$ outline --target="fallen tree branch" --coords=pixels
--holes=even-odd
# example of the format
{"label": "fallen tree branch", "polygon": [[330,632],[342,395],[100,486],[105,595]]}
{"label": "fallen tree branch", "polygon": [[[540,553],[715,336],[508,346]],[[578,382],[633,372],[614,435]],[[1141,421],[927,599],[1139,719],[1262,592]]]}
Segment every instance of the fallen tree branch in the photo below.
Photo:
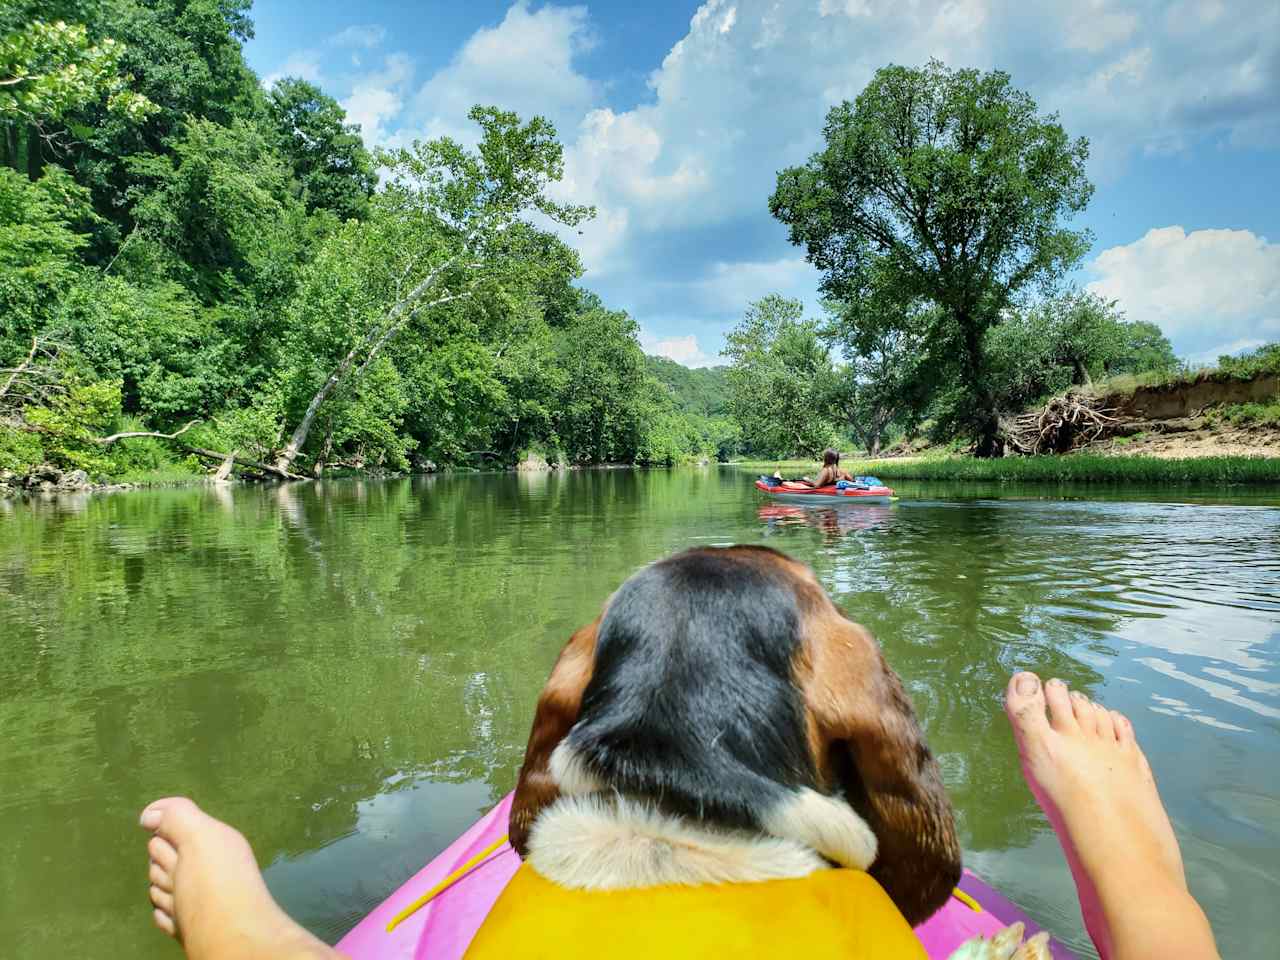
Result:
{"label": "fallen tree branch", "polygon": [[103,438],[95,438],[95,442],[104,446],[109,445],[119,440],[131,438],[149,437],[163,439],[174,439],[202,421],[198,420],[193,420],[175,432],[168,434],[151,431],[134,431],[117,433]]}
{"label": "fallen tree branch", "polygon": [[281,480],[298,481],[309,479],[307,477],[287,471],[265,463],[245,457],[236,452],[230,454],[226,453],[188,445],[184,443],[178,443],[180,447],[188,452],[205,459],[216,461],[221,465],[230,459],[235,463],[274,477]]}
{"label": "fallen tree branch", "polygon": [[0,397],[5,396],[19,375],[23,373],[30,365],[38,349],[38,338],[33,337],[31,348],[24,361],[10,371],[10,375],[6,381],[3,388],[0,388]]}

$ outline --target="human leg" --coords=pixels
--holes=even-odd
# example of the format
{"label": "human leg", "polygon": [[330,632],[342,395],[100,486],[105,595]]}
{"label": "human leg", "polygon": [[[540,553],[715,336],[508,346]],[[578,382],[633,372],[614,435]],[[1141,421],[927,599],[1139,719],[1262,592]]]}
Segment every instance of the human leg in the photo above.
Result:
{"label": "human leg", "polygon": [[161,930],[179,940],[190,960],[264,960],[268,958],[336,960],[341,956],[289,918],[270,896],[247,840],[233,828],[203,812],[193,801],[181,797],[156,800],[143,811],[140,824],[154,834],[148,844],[154,922]]}
{"label": "human leg", "polygon": [[1149,766],[1127,717],[1096,704],[1058,679],[1044,684],[1032,673],[1021,673],[1012,677],[1006,695],[1006,710],[1013,727],[1025,780],[1049,819],[1063,847],[1076,884],[1087,929],[1104,960],[1147,960],[1168,957],[1202,960],[1218,957],[1212,932],[1201,908],[1188,891],[1180,851]]}

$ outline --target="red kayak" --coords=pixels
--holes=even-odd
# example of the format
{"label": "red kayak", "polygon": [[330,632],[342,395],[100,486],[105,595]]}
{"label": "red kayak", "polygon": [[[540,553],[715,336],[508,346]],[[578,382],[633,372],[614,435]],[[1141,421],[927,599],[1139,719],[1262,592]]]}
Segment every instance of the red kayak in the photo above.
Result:
{"label": "red kayak", "polygon": [[779,481],[774,478],[761,477],[755,481],[755,487],[776,499],[791,502],[828,503],[845,503],[856,502],[887,503],[894,497],[894,491],[873,478],[865,478],[873,482],[829,485],[818,488],[800,481]]}

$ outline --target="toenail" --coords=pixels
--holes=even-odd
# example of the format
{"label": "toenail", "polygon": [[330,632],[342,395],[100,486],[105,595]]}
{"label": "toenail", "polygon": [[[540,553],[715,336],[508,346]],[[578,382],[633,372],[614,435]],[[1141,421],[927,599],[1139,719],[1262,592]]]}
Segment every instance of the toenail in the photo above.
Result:
{"label": "toenail", "polygon": [[1065,682],[1058,678],[1053,678],[1048,681],[1048,685],[1053,686],[1060,687],[1065,686]]}
{"label": "toenail", "polygon": [[162,812],[157,809],[145,809],[140,817],[140,824],[143,828],[150,829],[154,829],[158,827],[162,819]]}
{"label": "toenail", "polygon": [[1071,696],[1078,701],[1084,702],[1087,699],[1083,693],[1079,691],[1071,691]]}
{"label": "toenail", "polygon": [[1023,695],[1031,695],[1037,692],[1039,685],[1039,680],[1036,675],[1029,673],[1023,673],[1017,679],[1015,685],[1016,692]]}

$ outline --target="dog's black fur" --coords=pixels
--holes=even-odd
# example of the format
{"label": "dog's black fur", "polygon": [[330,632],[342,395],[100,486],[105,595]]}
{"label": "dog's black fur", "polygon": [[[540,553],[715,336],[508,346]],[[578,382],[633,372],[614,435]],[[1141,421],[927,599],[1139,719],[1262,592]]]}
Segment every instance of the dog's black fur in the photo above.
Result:
{"label": "dog's black fur", "polygon": [[769,547],[691,549],[636,573],[610,599],[601,618],[575,632],[564,647],[538,702],[509,820],[512,846],[525,857],[538,813],[561,797],[551,758],[561,745],[588,780],[697,822],[770,834],[764,819],[785,814],[786,802],[812,791],[841,798],[876,836],[876,856],[869,870],[911,924],[922,922],[947,900],[961,873],[961,858],[950,801],[904,688],[868,631],[843,617],[808,569]]}
{"label": "dog's black fur", "polygon": [[730,827],[759,829],[763,812],[801,786],[817,788],[817,774],[805,735],[803,705],[792,673],[800,642],[800,616],[794,590],[765,568],[751,569],[723,554],[700,553],[653,565],[627,581],[612,599],[598,630],[593,678],[584,691],[581,713],[566,741],[590,771],[617,790],[651,798],[667,811]]}

